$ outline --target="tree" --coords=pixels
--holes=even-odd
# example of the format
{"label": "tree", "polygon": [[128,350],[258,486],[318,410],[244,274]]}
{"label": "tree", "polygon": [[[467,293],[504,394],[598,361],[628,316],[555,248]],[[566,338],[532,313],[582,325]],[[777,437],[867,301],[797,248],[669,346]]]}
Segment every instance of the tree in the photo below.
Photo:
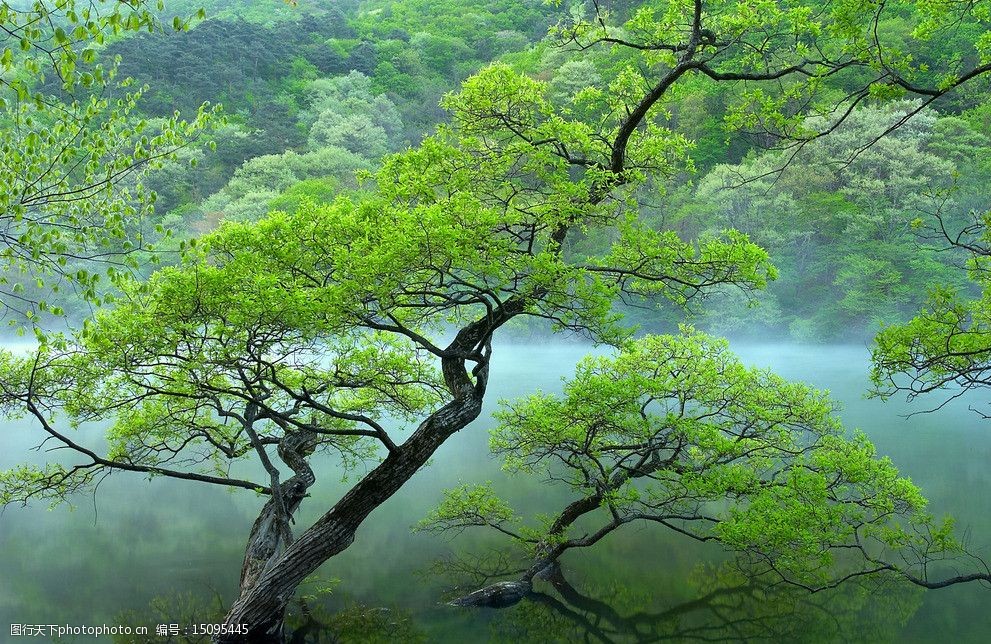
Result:
{"label": "tree", "polygon": [[333,79],[322,79],[314,82],[309,86],[310,107],[303,120],[309,125],[309,148],[314,150],[330,146],[338,147],[372,160],[377,160],[387,152],[397,149],[403,125],[396,106],[386,95],[373,93],[371,78],[353,70],[349,75]]}
{"label": "tree", "polygon": [[[229,625],[246,624],[250,638],[276,637],[290,595],[308,574],[352,543],[359,525],[427,462],[439,446],[481,414],[497,330],[515,318],[549,321],[556,330],[579,332],[599,342],[624,343],[630,334],[610,307],[616,299],[658,294],[683,305],[718,285],[731,284],[747,291],[761,288],[776,275],[766,252],[732,229],[686,242],[672,231],[655,231],[637,219],[636,190],[649,178],[660,182],[686,167],[691,142],[664,125],[664,101],[685,77],[749,84],[735,118],[741,126],[771,123],[779,137],[804,140],[824,133],[809,132],[796,104],[840,112],[871,96],[906,91],[934,98],[985,69],[966,70],[927,86],[932,71],[914,68],[871,36],[886,7],[870,4],[820,8],[698,0],[639,10],[622,31],[610,26],[606,14],[568,17],[554,32],[559,39],[579,46],[616,45],[630,57],[624,72],[605,87],[582,90],[582,119],[549,103],[547,85],[498,64],[479,73],[443,101],[453,121],[417,147],[387,158],[363,194],[292,213],[274,213],[254,224],[230,222],[198,243],[180,266],[162,269],[147,282],[127,284],[115,309],[99,313],[78,335],[45,344],[30,357],[3,357],[0,399],[9,413],[30,413],[44,436],[73,451],[76,461],[5,472],[0,479],[0,500],[60,499],[111,471],[131,471],[250,490],[267,497],[248,538],[239,595],[225,618]],[[363,463],[367,472],[312,525],[295,535],[289,523],[317,475],[306,459],[316,450],[334,452],[345,465]],[[76,443],[61,425],[101,419],[111,422],[106,453]],[[880,475],[878,492],[908,512],[922,502],[905,484]],[[590,257],[575,250],[583,232],[609,228],[613,242],[604,256]],[[255,458],[266,474],[259,480],[231,477],[229,465]],[[746,551],[752,545],[754,525],[741,522],[723,540]],[[849,98],[820,95],[825,78],[858,84]],[[970,21],[970,8],[954,6],[931,17],[918,8],[924,24],[935,30],[948,13]],[[885,464],[864,457],[857,462],[872,471]],[[284,479],[272,452],[293,472]],[[861,441],[846,449],[869,453]],[[901,534],[881,535],[899,544]]]}
{"label": "tree", "polygon": [[939,406],[970,391],[983,389],[991,384],[991,282],[988,277],[988,259],[991,255],[991,219],[987,213],[974,213],[970,224],[960,230],[949,227],[938,209],[933,214],[931,233],[941,235],[949,245],[968,252],[967,274],[980,291],[977,297],[962,289],[944,286],[933,288],[926,303],[915,317],[905,323],[886,327],[876,335],[872,352],[872,371],[873,393],[884,398],[903,392],[910,400],[920,395],[946,391],[947,397]]}
{"label": "tree", "polygon": [[[33,321],[41,310],[61,311],[45,302],[44,289],[57,290],[64,281],[78,286],[86,297],[96,298],[96,278],[89,264],[96,259],[112,269],[126,268],[130,251],[144,246],[152,231],[149,219],[154,196],[141,181],[146,170],[169,158],[213,121],[215,111],[202,108],[190,122],[173,115],[152,125],[136,115],[135,108],[147,88],[131,88],[128,80],[118,79],[116,65],[98,61],[98,49],[110,34],[158,28],[159,21],[143,1],[82,3],[71,1],[0,4],[0,124],[4,131],[0,151],[3,179],[0,183],[0,302],[5,316],[15,311]],[[39,285],[40,297],[27,296],[24,283]],[[187,25],[177,17],[172,26],[180,30]],[[10,323],[19,325],[24,318],[15,317]]]}
{"label": "tree", "polygon": [[487,486],[465,486],[448,492],[442,504],[420,527],[444,532],[479,525],[500,531],[525,549],[532,561],[515,580],[498,582],[452,602],[457,605],[503,607],[518,602],[532,591],[532,579],[555,564],[566,552],[592,546],[624,526],[636,522],[654,523],[699,541],[719,543],[739,557],[737,565],[757,578],[769,575],[814,592],[856,577],[891,571],[920,586],[934,588],[962,581],[991,579],[987,573],[933,580],[930,563],[963,551],[951,535],[952,523],[939,523],[926,513],[922,494],[874,449],[862,432],[848,437],[834,415],[835,406],[824,393],[745,366],[728,351],[728,344],[684,327],[679,336],[646,336],[627,343],[615,357],[589,357],[579,364],[562,397],[540,394],[508,404],[498,411],[490,445],[509,471],[536,475],[569,489],[575,498],[541,526],[523,520]]}
{"label": "tree", "polygon": [[[939,283],[961,283],[955,266],[962,254],[920,242],[916,223],[939,202],[948,221],[958,221],[980,191],[976,184],[988,176],[974,167],[974,160],[982,158],[984,137],[956,117],[939,117],[934,110],[923,110],[865,151],[858,148],[916,109],[916,104],[898,101],[881,106],[861,107],[827,136],[808,143],[798,152],[768,152],[734,165],[719,165],[698,181],[693,190],[681,188],[668,198],[669,209],[677,209],[682,227],[699,229],[731,227],[745,233],[771,253],[784,277],[767,290],[771,325],[789,325],[798,333],[805,327],[818,338],[870,337],[881,321],[891,323],[906,319],[923,304],[927,288]],[[752,312],[727,298],[706,310],[705,329],[727,330],[739,318],[760,324]],[[960,172],[968,172],[970,185],[960,181],[949,200],[945,195]]]}
{"label": "tree", "polygon": [[291,150],[280,154],[254,156],[236,169],[227,185],[206,199],[200,206],[208,220],[220,215],[225,219],[246,221],[257,220],[269,212],[279,196],[300,182],[316,180],[328,180],[343,187],[356,188],[355,172],[372,170],[385,153],[399,148],[402,123],[395,104],[383,94],[373,94],[372,80],[357,71],[332,79],[319,79],[307,84],[308,107],[299,120],[309,131],[309,150],[299,153]]}
{"label": "tree", "polygon": [[309,128],[313,128],[326,112],[334,112],[340,119],[359,117],[366,117],[375,121],[376,126],[384,130],[391,148],[395,149],[403,128],[403,124],[396,105],[384,94],[374,91],[372,79],[355,70],[346,75],[334,78],[314,80],[307,88],[308,109],[301,117],[301,122]]}

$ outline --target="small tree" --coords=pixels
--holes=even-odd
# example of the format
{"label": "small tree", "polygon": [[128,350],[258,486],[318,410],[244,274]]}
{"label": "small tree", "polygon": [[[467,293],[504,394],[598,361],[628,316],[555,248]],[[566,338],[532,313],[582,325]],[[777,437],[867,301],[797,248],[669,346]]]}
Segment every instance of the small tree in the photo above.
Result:
{"label": "small tree", "polygon": [[[414,475],[446,440],[479,416],[486,393],[496,331],[514,318],[542,320],[601,342],[625,343],[630,334],[610,308],[615,299],[659,295],[682,304],[723,283],[756,290],[776,275],[764,251],[733,230],[686,242],[670,231],[653,230],[637,219],[636,191],[649,177],[661,180],[686,168],[691,143],[664,125],[662,106],[692,74],[715,82],[748,83],[734,121],[743,127],[771,123],[778,135],[803,140],[824,134],[802,127],[807,109],[834,113],[836,92],[820,93],[832,79],[860,88],[839,101],[838,120],[866,97],[907,91],[934,98],[985,69],[964,70],[924,87],[929,74],[872,37],[886,7],[863,2],[829,7],[695,0],[642,9],[620,30],[594,6],[559,25],[554,34],[583,48],[609,42],[629,59],[609,85],[579,91],[582,119],[549,103],[547,87],[502,65],[489,67],[443,101],[453,120],[416,148],[387,159],[359,201],[342,198],[329,205],[272,215],[254,224],[230,223],[201,241],[180,266],[161,270],[146,283],[127,284],[116,308],[100,313],[74,338],[48,343],[28,358],[5,356],[0,376],[6,409],[31,413],[46,437],[75,452],[77,462],[6,471],[0,480],[0,500],[60,499],[108,472],[123,470],[252,490],[268,496],[248,538],[238,597],[226,618],[233,632],[217,639],[276,638],[288,600],[304,577],[351,544],[363,520]],[[313,524],[296,536],[289,522],[317,475],[307,459],[316,450],[336,452],[344,465],[365,461],[369,470]],[[75,442],[61,425],[94,420],[111,422],[106,454]],[[922,508],[915,490],[885,474],[874,479],[880,494],[907,512]],[[820,428],[825,458],[848,452],[865,468],[878,468],[863,441],[846,444]],[[588,257],[576,251],[575,241],[593,229],[610,229],[614,242],[604,256]],[[227,476],[229,465],[254,458],[267,472],[263,481]],[[742,519],[722,539],[746,551],[753,540],[754,525]],[[919,16],[920,28],[937,29],[948,14],[971,20],[970,5]],[[765,438],[789,441],[786,423]],[[733,491],[717,477],[696,485]],[[798,572],[827,563],[820,555],[810,564],[793,563]],[[293,473],[283,479],[274,453]],[[902,537],[895,531],[881,536],[900,546]],[[815,554],[812,544],[795,554]]]}
{"label": "small tree", "polygon": [[552,567],[568,551],[589,547],[633,521],[654,523],[698,541],[718,543],[738,556],[738,565],[757,577],[769,574],[809,590],[820,590],[856,577],[891,571],[922,587],[935,588],[963,581],[991,580],[987,572],[931,580],[929,563],[963,552],[951,534],[952,522],[937,523],[925,511],[925,500],[908,479],[899,478],[889,459],[876,457],[873,447],[861,432],[848,437],[834,415],[835,405],[825,394],[756,369],[748,369],[728,351],[728,345],[687,328],[678,336],[647,336],[629,343],[614,357],[585,358],[560,397],[542,394],[502,406],[490,445],[509,471],[536,475],[572,491],[575,500],[553,514],[547,526],[528,525],[486,486],[465,486],[449,492],[441,506],[420,525],[423,530],[446,531],[481,525],[501,532],[530,553],[531,562],[517,579],[493,584],[452,602],[457,605],[502,607],[516,603],[531,592],[533,578]]}

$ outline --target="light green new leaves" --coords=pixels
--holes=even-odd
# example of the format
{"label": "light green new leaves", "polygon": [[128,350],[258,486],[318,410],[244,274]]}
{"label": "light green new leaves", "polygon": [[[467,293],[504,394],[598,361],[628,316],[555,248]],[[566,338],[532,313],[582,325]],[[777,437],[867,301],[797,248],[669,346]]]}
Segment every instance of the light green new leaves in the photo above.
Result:
{"label": "light green new leaves", "polygon": [[615,523],[646,519],[672,526],[698,539],[716,540],[757,566],[769,566],[782,576],[802,584],[820,585],[872,563],[893,549],[926,550],[928,557],[959,551],[948,526],[937,526],[925,511],[926,502],[916,487],[900,476],[887,458],[878,458],[869,440],[860,432],[849,437],[833,414],[836,406],[825,393],[746,367],[728,350],[728,344],[685,327],[678,336],[648,336],[627,342],[616,356],[584,358],[561,396],[538,394],[502,406],[490,444],[509,470],[543,474],[566,484],[583,499],[608,508]]}
{"label": "light green new leaves", "polygon": [[5,308],[12,308],[34,321],[38,310],[60,312],[23,288],[26,282],[33,288],[57,290],[60,281],[73,283],[89,300],[97,300],[96,275],[84,260],[108,263],[112,272],[133,263],[132,251],[145,247],[154,231],[149,219],[155,195],[142,184],[143,173],[171,156],[215,121],[217,110],[205,107],[186,121],[177,115],[152,124],[136,116],[135,108],[147,88],[128,89],[129,81],[116,78],[116,62],[97,63],[96,50],[109,35],[157,27],[157,20],[146,2],[34,2],[30,6],[3,4],[0,8],[0,123],[0,161],[5,173],[0,185],[0,219],[6,231],[0,249],[0,265],[6,273],[0,281],[0,301]]}
{"label": "light green new leaves", "polygon": [[732,230],[726,230],[720,235],[705,236],[694,243],[683,242],[674,231],[655,230],[630,216],[619,225],[619,237],[605,257],[592,259],[593,271],[611,275],[626,291],[642,295],[659,294],[681,305],[707,287],[722,283],[732,283],[746,290],[761,289],[778,275],[765,250],[749,241],[748,235]]}
{"label": "light green new leaves", "polygon": [[87,470],[71,470],[61,465],[49,464],[44,467],[30,466],[20,466],[7,470],[0,471],[0,506],[16,503],[24,504],[33,499],[42,499],[51,501],[53,506],[58,504],[68,496],[85,488],[93,482],[92,473]]}
{"label": "light green new leaves", "polygon": [[887,397],[903,390],[910,396],[939,390],[954,384],[967,388],[987,386],[991,370],[991,290],[986,285],[983,296],[973,300],[967,299],[951,288],[939,288],[933,290],[928,301],[918,315],[905,324],[888,326],[876,335],[872,352],[871,377],[876,395]]}
{"label": "light green new leaves", "polygon": [[471,526],[485,526],[500,527],[517,519],[508,504],[497,497],[491,487],[491,483],[484,484],[466,484],[454,489],[445,491],[444,498],[440,505],[416,525],[416,529],[430,531],[444,531],[452,529],[461,529]]}

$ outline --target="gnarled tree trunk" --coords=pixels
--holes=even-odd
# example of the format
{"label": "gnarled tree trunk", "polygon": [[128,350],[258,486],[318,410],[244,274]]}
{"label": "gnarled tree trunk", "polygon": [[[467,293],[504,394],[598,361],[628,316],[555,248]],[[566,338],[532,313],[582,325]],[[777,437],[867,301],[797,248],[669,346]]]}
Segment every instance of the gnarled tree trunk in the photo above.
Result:
{"label": "gnarled tree trunk", "polygon": [[296,474],[277,486],[279,494],[275,494],[273,486],[273,496],[263,507],[250,532],[242,566],[240,585],[241,593],[253,587],[261,573],[274,560],[280,549],[289,546],[292,540],[288,521],[296,511],[315,481],[315,475],[304,457],[317,445],[318,437],[314,432],[300,430],[287,435],[280,441],[278,449],[281,459],[293,469]]}
{"label": "gnarled tree trunk", "polygon": [[[358,527],[371,512],[398,491],[432,456],[448,438],[477,418],[480,413],[488,379],[488,355],[476,352],[478,346],[485,345],[495,327],[490,320],[464,328],[446,350],[452,357],[442,358],[443,375],[453,398],[422,422],[409,439],[389,453],[384,460],[353,487],[329,510],[258,574],[250,586],[242,587],[241,594],[225,618],[226,625],[247,625],[248,634],[216,636],[216,642],[279,641],[285,609],[299,584],[322,564],[351,545]],[[466,359],[469,355],[478,363],[470,377],[466,367]]]}

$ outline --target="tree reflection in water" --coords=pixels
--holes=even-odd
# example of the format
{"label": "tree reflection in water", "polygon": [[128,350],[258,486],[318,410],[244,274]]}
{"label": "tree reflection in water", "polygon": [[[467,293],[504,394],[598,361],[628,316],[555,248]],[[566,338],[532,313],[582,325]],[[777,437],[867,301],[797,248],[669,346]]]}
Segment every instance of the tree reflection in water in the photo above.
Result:
{"label": "tree reflection in water", "polygon": [[[872,643],[899,640],[905,625],[921,604],[923,589],[888,577],[850,581],[834,589],[815,593],[748,573],[735,564],[701,565],[677,589],[680,599],[660,600],[658,594],[672,595],[671,590],[613,582],[600,585],[571,579],[559,564],[551,567],[524,600],[507,609],[452,608],[468,619],[444,625],[417,623],[408,611],[352,603],[342,608],[329,606],[321,598],[299,605],[286,622],[284,644],[402,644],[460,642],[470,640],[521,644],[692,642],[818,642],[863,641]],[[178,623],[215,623],[224,615],[222,599],[181,594],[156,598],[145,610],[120,615],[119,623],[139,624]],[[442,576],[453,597],[464,589],[518,573],[515,563],[507,553],[494,552],[484,558],[460,558],[438,562],[429,569],[428,576]],[[183,635],[157,638],[114,637],[115,644],[206,644],[210,638]]]}
{"label": "tree reflection in water", "polygon": [[[573,584],[558,564],[542,575],[544,580],[516,606],[500,611],[491,623],[493,641],[527,643],[702,641],[711,642],[765,641],[780,642],[892,641],[898,639],[907,621],[921,604],[923,590],[890,578],[859,579],[827,591],[812,593],[772,578],[749,575],[734,564],[700,565],[682,590],[690,599],[666,603],[656,601],[653,589],[612,582],[592,589],[589,584]],[[461,559],[436,565],[434,571],[446,570],[446,575],[461,587],[490,582],[493,578],[514,573],[505,560],[471,572],[471,563]],[[465,608],[469,611],[489,611],[493,609]]]}

